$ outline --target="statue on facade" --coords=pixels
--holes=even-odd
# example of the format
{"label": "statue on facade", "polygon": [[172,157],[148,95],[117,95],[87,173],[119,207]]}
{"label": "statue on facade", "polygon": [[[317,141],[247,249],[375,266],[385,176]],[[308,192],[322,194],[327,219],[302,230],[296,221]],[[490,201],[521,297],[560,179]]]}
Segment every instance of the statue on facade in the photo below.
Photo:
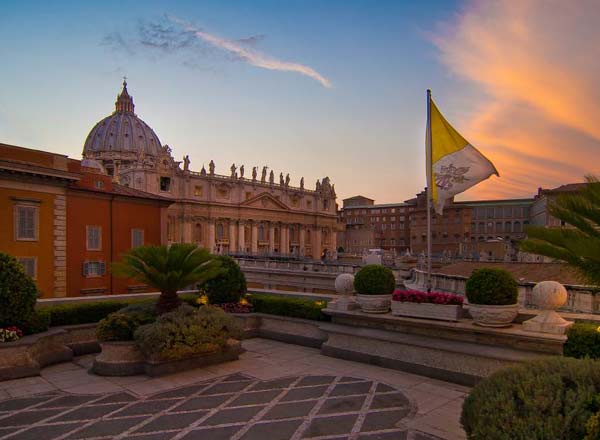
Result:
{"label": "statue on facade", "polygon": [[319,192],[321,189],[321,184],[319,180],[317,180],[316,183],[316,187],[315,187],[317,192]]}
{"label": "statue on facade", "polygon": [[285,178],[285,187],[288,187],[290,182],[290,177],[289,173],[288,173]]}
{"label": "statue on facade", "polygon": [[231,176],[229,177],[233,178],[235,177],[237,166],[236,168],[235,164],[234,162],[230,168],[231,172]]}
{"label": "statue on facade", "polygon": [[245,173],[244,165],[240,166],[239,170],[240,174],[240,178],[243,179],[244,177],[244,171]]}
{"label": "statue on facade", "polygon": [[274,184],[274,173],[272,169],[269,176],[269,182],[270,184]]}
{"label": "statue on facade", "polygon": [[206,174],[206,170],[204,164],[203,165],[201,169],[200,174],[202,176],[206,176],[207,172]]}
{"label": "statue on facade", "polygon": [[266,182],[267,170],[268,167],[266,166],[264,166],[262,170],[261,182],[264,183]]}
{"label": "statue on facade", "polygon": [[255,167],[257,166],[253,167],[252,174],[252,180],[255,181],[256,181],[257,177],[257,167]]}
{"label": "statue on facade", "polygon": [[280,179],[280,185],[283,186],[284,184],[284,180],[283,173],[281,172],[279,177]]}
{"label": "statue on facade", "polygon": [[213,160],[211,160],[209,164],[209,171],[210,175],[214,175],[215,173],[215,165]]}
{"label": "statue on facade", "polygon": [[304,178],[303,176],[300,180],[300,188],[303,189],[304,189]]}
{"label": "statue on facade", "polygon": [[189,171],[189,166],[190,162],[189,155],[185,155],[183,158],[184,166],[184,171]]}

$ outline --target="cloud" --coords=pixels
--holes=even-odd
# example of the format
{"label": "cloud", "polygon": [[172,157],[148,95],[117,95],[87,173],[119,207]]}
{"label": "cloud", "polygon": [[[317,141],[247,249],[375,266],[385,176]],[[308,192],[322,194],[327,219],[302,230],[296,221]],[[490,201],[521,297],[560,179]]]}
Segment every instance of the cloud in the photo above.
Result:
{"label": "cloud", "polygon": [[442,26],[432,39],[440,52],[440,60],[452,73],[477,86],[479,104],[470,119],[459,124],[464,135],[487,154],[497,166],[502,177],[479,185],[469,192],[469,196],[529,196],[539,186],[547,187],[582,180],[583,174],[600,171],[597,159],[600,155],[600,90],[597,79],[600,75],[600,26],[600,2],[589,0],[566,2],[560,0],[472,1],[457,15],[455,20]]}
{"label": "cloud", "polygon": [[257,51],[247,45],[249,42],[256,43],[258,37],[252,37],[248,39],[240,41],[228,40],[207,32],[193,25],[173,17],[169,19],[174,23],[178,24],[184,30],[193,34],[195,37],[208,44],[224,51],[251,65],[269,70],[292,72],[302,74],[315,80],[325,87],[330,88],[331,82],[311,67],[301,64],[292,62],[282,61]]}

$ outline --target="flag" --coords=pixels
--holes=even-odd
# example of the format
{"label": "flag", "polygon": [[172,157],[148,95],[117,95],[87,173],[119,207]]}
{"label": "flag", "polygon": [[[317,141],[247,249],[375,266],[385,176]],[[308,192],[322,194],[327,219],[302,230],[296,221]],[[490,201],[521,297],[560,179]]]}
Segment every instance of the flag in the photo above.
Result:
{"label": "flag", "polygon": [[431,156],[428,165],[428,184],[431,188],[431,195],[434,208],[437,214],[441,215],[445,201],[488,178],[493,174],[499,175],[494,165],[480,152],[457,132],[446,120],[430,97],[430,116],[427,140]]}

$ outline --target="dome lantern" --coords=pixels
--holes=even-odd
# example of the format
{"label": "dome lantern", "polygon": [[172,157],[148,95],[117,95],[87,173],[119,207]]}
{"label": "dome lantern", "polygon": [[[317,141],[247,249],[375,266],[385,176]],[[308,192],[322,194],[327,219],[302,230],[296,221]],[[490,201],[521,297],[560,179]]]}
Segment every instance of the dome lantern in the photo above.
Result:
{"label": "dome lantern", "polygon": [[115,111],[119,113],[134,113],[134,108],[133,97],[128,93],[127,86],[126,77],[124,77],[123,86],[121,93],[117,96],[117,100],[115,103]]}

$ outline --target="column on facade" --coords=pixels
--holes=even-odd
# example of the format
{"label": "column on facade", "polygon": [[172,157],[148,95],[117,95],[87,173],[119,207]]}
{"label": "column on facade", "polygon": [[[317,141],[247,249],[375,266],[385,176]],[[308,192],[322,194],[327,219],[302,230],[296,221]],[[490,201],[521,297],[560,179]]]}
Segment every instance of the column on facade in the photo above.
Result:
{"label": "column on facade", "polygon": [[183,224],[183,242],[186,243],[192,243],[192,220],[191,216],[184,215],[182,218]]}
{"label": "column on facade", "polygon": [[269,253],[274,253],[275,245],[275,223],[271,222],[269,224]]}
{"label": "column on facade", "polygon": [[298,229],[299,233],[299,254],[300,256],[304,256],[306,251],[305,246],[306,230],[304,225],[299,225]]}
{"label": "column on facade", "polygon": [[258,226],[257,222],[253,222],[251,228],[251,252],[254,256],[258,254]]}
{"label": "column on facade", "polygon": [[337,253],[338,244],[337,243],[337,231],[334,228],[330,233],[330,235],[331,253],[335,252]]}
{"label": "column on facade", "polygon": [[312,229],[312,234],[313,234],[311,238],[312,252],[313,259],[320,259],[322,252],[322,229],[318,226]]}
{"label": "column on facade", "polygon": [[245,224],[243,220],[239,220],[238,223],[238,251],[241,252],[245,252]]}
{"label": "column on facade", "polygon": [[208,223],[208,249],[211,253],[215,252],[215,221],[211,218]]}
{"label": "column on facade", "polygon": [[282,255],[286,255],[290,253],[289,244],[289,225],[285,224],[282,224],[280,228],[280,252]]}
{"label": "column on facade", "polygon": [[235,253],[237,248],[236,247],[236,225],[234,220],[230,220],[229,223],[229,252],[231,253]]}

